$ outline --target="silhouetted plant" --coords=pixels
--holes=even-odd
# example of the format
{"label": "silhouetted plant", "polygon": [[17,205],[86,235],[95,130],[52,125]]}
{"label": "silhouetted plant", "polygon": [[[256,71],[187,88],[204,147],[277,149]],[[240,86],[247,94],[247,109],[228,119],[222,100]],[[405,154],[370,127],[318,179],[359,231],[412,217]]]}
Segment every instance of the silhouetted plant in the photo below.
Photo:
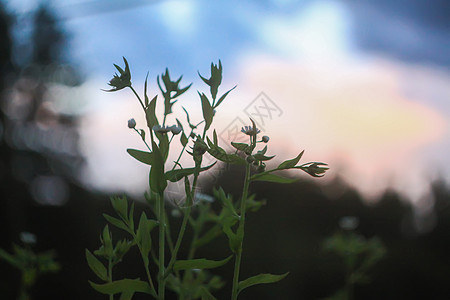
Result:
{"label": "silhouetted plant", "polygon": [[[136,122],[133,118],[128,121],[128,127],[138,134],[149,151],[127,149],[128,153],[137,160],[150,166],[149,177],[149,192],[145,194],[152,218],[146,212],[142,212],[138,221],[134,220],[134,203],[130,204],[125,197],[112,197],[111,202],[117,216],[103,215],[111,225],[128,233],[130,238],[114,243],[108,224],[102,232],[100,248],[92,253],[86,249],[86,256],[89,266],[103,283],[90,283],[93,288],[113,299],[115,294],[120,294],[121,299],[131,299],[136,292],[150,294],[153,298],[164,300],[167,288],[177,293],[180,299],[215,299],[211,292],[222,287],[223,283],[220,277],[212,275],[207,270],[222,266],[234,258],[234,273],[232,281],[231,299],[237,299],[240,292],[248,287],[258,284],[277,282],[288,275],[260,274],[240,281],[239,277],[243,248],[246,211],[258,209],[263,204],[248,193],[251,182],[260,181],[283,183],[291,183],[297,180],[280,176],[274,172],[291,169],[299,169],[315,177],[321,177],[328,168],[325,163],[313,162],[298,165],[304,151],[294,158],[283,162],[275,168],[267,169],[266,163],[275,157],[267,156],[268,146],[258,147],[269,142],[269,136],[258,137],[260,131],[251,119],[251,125],[242,128],[242,133],[248,136],[248,143],[230,143],[236,149],[236,153],[227,153],[219,144],[216,131],[210,129],[218,107],[234,88],[217,97],[222,78],[222,63],[211,64],[211,78],[199,77],[210,87],[210,97],[198,91],[204,119],[197,123],[192,123],[188,111],[184,109],[189,127],[187,131],[178,118],[170,122],[168,118],[172,113],[172,107],[191,86],[180,87],[182,77],[172,81],[168,69],[156,80],[163,97],[162,123],[157,116],[157,95],[150,99],[147,94],[147,77],[144,86],[144,94],[142,99],[132,85],[130,66],[124,57],[125,68],[115,65],[117,72],[109,83],[111,92],[129,88],[137,98],[146,116],[147,130],[136,128]],[[222,204],[221,211],[216,213],[208,201],[202,201],[202,195],[197,194],[196,190],[200,174],[214,167],[218,161],[228,164],[245,166],[244,185],[240,201],[235,201],[221,188],[215,189],[213,194]],[[169,231],[170,220],[166,210],[165,192],[169,182],[177,182],[184,181],[185,201],[177,204],[175,212],[184,216],[177,236],[174,241]],[[147,279],[113,279],[113,267],[121,261],[130,248],[135,246],[139,249]],[[212,242],[223,233],[227,236],[231,253],[228,257],[216,260],[195,257],[197,249]],[[178,257],[179,250],[188,225],[192,228],[193,238],[188,255],[184,260]],[[167,162],[170,149],[175,136],[178,136],[182,149],[177,159],[169,169]],[[192,156],[193,166],[185,168],[179,161],[185,152]],[[207,154],[216,159],[214,163],[202,167],[203,158]],[[152,231],[157,229],[157,252],[152,237]],[[151,276],[154,268],[158,269],[156,280]],[[214,224],[204,233],[205,223]],[[166,260],[167,251],[170,255]]]}

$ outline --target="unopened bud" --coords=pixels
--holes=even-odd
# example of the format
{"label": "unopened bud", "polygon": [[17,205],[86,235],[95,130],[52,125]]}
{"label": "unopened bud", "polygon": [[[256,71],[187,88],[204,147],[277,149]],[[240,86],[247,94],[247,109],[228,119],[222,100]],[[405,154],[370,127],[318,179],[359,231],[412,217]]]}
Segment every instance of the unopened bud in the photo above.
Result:
{"label": "unopened bud", "polygon": [[134,129],[136,126],[136,122],[134,118],[130,119],[128,121],[128,126],[130,129]]}
{"label": "unopened bud", "polygon": [[170,127],[170,129],[172,133],[172,134],[177,135],[182,131],[182,128],[175,125],[174,125]]}

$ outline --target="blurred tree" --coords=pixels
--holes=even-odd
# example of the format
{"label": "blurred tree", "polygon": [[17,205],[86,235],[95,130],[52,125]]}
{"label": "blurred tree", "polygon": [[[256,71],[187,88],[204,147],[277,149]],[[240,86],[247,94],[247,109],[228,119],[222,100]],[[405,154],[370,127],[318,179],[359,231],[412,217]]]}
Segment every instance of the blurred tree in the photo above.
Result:
{"label": "blurred tree", "polygon": [[[81,82],[80,77],[74,68],[64,61],[65,34],[48,6],[41,5],[32,16],[32,33],[31,38],[19,30],[13,35],[15,26],[20,26],[20,19],[7,12],[4,2],[0,2],[0,181],[0,235],[0,247],[6,249],[11,248],[11,242],[17,242],[21,231],[35,232],[38,237],[37,250],[55,248],[57,243],[48,227],[59,227],[51,223],[49,217],[45,221],[41,218],[46,215],[53,205],[62,205],[75,196],[70,194],[76,187],[73,183],[77,181],[75,175],[83,160],[78,148],[77,117],[57,110],[55,106],[55,99],[49,96],[55,86],[74,86]],[[9,266],[0,261],[0,299],[13,299],[18,289],[19,275]],[[23,51],[13,51],[19,43],[24,47],[33,51],[31,56]],[[41,205],[50,205],[45,211]]]}

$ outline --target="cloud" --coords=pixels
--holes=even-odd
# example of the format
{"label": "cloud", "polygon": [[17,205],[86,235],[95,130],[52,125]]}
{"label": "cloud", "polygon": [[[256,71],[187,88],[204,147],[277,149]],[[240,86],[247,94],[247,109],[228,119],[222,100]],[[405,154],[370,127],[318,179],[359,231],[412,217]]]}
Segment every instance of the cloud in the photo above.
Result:
{"label": "cloud", "polygon": [[415,192],[407,196],[417,198],[426,192],[429,178],[425,178],[426,164],[434,157],[429,157],[420,164],[416,161],[422,150],[435,146],[448,138],[446,113],[404,94],[405,76],[405,68],[420,72],[413,66],[407,66],[393,62],[374,59],[363,61],[348,61],[331,65],[316,65],[308,61],[287,61],[268,56],[261,56],[243,59],[240,86],[246,89],[243,93],[249,95],[264,91],[284,112],[282,118],[273,120],[269,125],[273,143],[271,147],[290,157],[300,149],[306,149],[307,159],[329,162],[334,172],[338,173],[368,196],[376,196],[387,188],[392,187],[408,193],[404,188],[408,182],[416,182]]}
{"label": "cloud", "polygon": [[428,63],[444,66],[448,69],[450,65],[450,54],[448,50],[450,46],[450,34],[448,30],[450,23],[449,12],[450,6],[449,1],[422,1],[418,0],[408,1],[348,1],[348,6],[353,14],[354,27],[353,31],[356,43],[360,47],[365,51],[376,51],[406,61]]}

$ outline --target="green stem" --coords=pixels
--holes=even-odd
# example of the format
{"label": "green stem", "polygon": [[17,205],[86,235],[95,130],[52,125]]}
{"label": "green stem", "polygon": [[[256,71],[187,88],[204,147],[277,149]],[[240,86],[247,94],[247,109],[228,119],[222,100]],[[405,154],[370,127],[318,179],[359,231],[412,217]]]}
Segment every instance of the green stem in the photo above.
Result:
{"label": "green stem", "polygon": [[[139,101],[143,110],[144,110],[145,116],[147,113],[146,108],[140,97],[133,87],[131,85],[130,88],[133,92]],[[152,144],[154,140],[153,135],[152,128],[148,127],[150,133]],[[148,145],[147,146],[149,149]]]}
{"label": "green stem", "polygon": [[130,88],[133,92],[139,101],[141,105],[142,109],[143,107],[144,112],[146,111],[145,106],[140,97],[132,86],[130,86]]}
{"label": "green stem", "polygon": [[165,248],[165,222],[164,199],[164,195],[162,191],[159,195],[158,215],[159,219],[159,269],[158,280],[159,278],[158,292],[159,300],[165,300],[165,266],[164,262]]}
{"label": "green stem", "polygon": [[167,114],[164,114],[163,121],[163,122],[162,126],[165,127],[166,118]]}
{"label": "green stem", "polygon": [[133,232],[132,236],[136,242],[140,253],[143,261],[147,277],[149,284],[154,295],[156,296],[156,292],[151,275],[149,271],[148,264],[149,266],[149,259],[148,255],[147,258],[142,250],[140,243],[137,241],[137,237],[135,233]]}
{"label": "green stem", "polygon": [[173,241],[170,232],[170,225],[169,221],[170,221],[168,216],[166,212],[165,215],[165,219],[166,233],[166,237],[168,248],[171,254],[173,252],[174,248]]}
{"label": "green stem", "polygon": [[[150,152],[152,152],[151,148],[150,147],[145,140],[146,139],[142,139],[144,143]],[[135,128],[133,129],[138,133],[141,138],[142,138],[142,137],[139,131]]]}
{"label": "green stem", "polygon": [[178,236],[177,240],[172,253],[171,260],[170,260],[167,268],[167,272],[165,276],[166,277],[169,275],[172,270],[174,264],[175,264],[177,257],[178,252],[186,229],[188,220],[191,212],[191,207],[193,206],[188,206],[185,212],[180,230]]}
{"label": "green stem", "polygon": [[251,165],[247,163],[246,168],[245,178],[242,197],[241,201],[240,216],[239,224],[237,234],[238,237],[240,237],[239,246],[237,250],[235,261],[233,280],[232,293],[231,300],[236,300],[238,296],[238,288],[240,268],[241,261],[242,257],[243,245],[244,232],[245,220],[246,200],[247,200],[250,181],[250,171]]}
{"label": "green stem", "polygon": [[[108,282],[112,283],[112,270],[113,264],[112,266],[112,261],[111,256],[108,261]],[[109,294],[109,300],[114,300],[114,296],[113,294]]]}
{"label": "green stem", "polygon": [[[186,145],[184,145],[176,161],[173,166],[172,171],[176,168],[177,165],[179,165],[179,162],[183,154],[185,149],[186,149],[187,144],[186,142]],[[187,137],[187,138],[189,142],[189,139],[192,133],[193,133],[193,128],[190,133]]]}

